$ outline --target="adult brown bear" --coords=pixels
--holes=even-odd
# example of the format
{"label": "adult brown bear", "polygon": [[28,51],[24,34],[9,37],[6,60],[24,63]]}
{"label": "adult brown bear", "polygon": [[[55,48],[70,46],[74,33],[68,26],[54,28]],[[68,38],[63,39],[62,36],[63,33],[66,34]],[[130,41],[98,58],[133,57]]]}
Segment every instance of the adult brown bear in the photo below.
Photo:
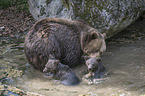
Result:
{"label": "adult brown bear", "polygon": [[55,60],[59,60],[61,63],[62,64],[68,65],[69,67],[73,67],[78,65],[80,62],[81,57],[83,53],[85,53],[89,55],[89,57],[100,57],[100,53],[101,54],[106,50],[106,46],[104,36],[97,30],[91,27],[86,23],[80,20],[69,20],[57,18],[45,18],[36,22],[32,28],[30,30],[26,36],[25,41],[25,53],[28,60],[30,64],[32,64],[34,67],[35,68],[41,71],[45,68],[46,62],[48,65],[51,59],[50,55],[52,55],[53,56]]}

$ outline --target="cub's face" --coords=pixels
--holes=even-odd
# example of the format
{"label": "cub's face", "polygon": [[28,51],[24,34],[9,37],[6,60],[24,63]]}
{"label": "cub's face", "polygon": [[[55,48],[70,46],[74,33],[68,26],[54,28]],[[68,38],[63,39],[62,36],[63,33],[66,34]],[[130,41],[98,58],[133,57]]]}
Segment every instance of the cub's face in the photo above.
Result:
{"label": "cub's face", "polygon": [[98,58],[92,57],[94,58],[91,58],[87,60],[86,59],[86,63],[88,70],[92,72],[97,70],[98,68]]}
{"label": "cub's face", "polygon": [[104,53],[106,49],[106,46],[105,39],[104,35],[100,33],[100,32],[95,29],[90,30],[87,34],[85,34],[81,37],[82,41],[81,39],[81,45],[83,52],[88,54],[90,58],[91,57],[100,57],[100,55]]}

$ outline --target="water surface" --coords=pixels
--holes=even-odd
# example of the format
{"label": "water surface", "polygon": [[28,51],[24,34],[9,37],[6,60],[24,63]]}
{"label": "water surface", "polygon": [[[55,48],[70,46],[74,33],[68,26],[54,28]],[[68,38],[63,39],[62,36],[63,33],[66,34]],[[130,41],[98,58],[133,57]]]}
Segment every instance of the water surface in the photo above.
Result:
{"label": "water surface", "polygon": [[[135,43],[113,44],[107,45],[107,50],[103,56],[102,57],[102,62],[106,68],[107,70],[106,75],[107,73],[106,79],[101,82],[96,82],[96,84],[87,85],[89,84],[83,80],[82,81],[79,85],[75,86],[65,86],[54,80],[53,80],[48,76],[36,70],[30,65],[28,63],[26,59],[24,54],[23,47],[24,43],[22,42],[14,42],[15,40],[12,41],[8,39],[4,39],[1,39],[0,60],[1,64],[0,69],[1,75],[0,73],[1,78],[0,79],[3,85],[4,84],[11,85],[11,86],[19,88],[25,91],[26,92],[32,92],[41,94],[45,96],[82,96],[86,95],[99,96],[139,96],[145,94],[145,43],[145,39],[136,41]],[[86,69],[86,65],[82,65],[74,69],[77,74],[79,78],[82,78]]]}

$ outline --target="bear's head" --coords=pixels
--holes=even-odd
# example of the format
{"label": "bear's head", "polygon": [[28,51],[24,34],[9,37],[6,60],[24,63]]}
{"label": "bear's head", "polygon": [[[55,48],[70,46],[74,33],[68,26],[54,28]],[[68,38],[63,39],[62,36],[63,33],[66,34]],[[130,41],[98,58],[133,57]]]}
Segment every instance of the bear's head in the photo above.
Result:
{"label": "bear's head", "polygon": [[100,57],[100,55],[104,53],[106,49],[105,36],[107,34],[102,34],[97,30],[91,27],[87,32],[82,32],[81,37],[81,47],[84,53],[88,54],[90,58],[91,57]]}

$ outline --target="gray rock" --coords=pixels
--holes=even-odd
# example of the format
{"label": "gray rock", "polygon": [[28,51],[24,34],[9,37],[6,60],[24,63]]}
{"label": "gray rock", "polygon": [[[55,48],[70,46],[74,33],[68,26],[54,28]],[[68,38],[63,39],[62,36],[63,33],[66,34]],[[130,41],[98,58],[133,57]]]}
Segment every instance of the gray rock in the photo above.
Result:
{"label": "gray rock", "polygon": [[38,20],[45,17],[53,17],[69,19],[82,19],[88,23],[93,27],[97,29],[102,33],[107,33],[107,37],[111,37],[112,36],[126,27],[136,20],[143,11],[145,11],[145,1],[143,0],[29,0],[29,6],[30,12],[35,19]]}
{"label": "gray rock", "polygon": [[53,17],[66,19],[70,19],[71,17],[71,12],[72,14],[71,10],[68,10],[71,8],[66,8],[66,7],[62,1],[64,0],[30,0],[28,1],[29,5],[29,8],[30,12],[35,19],[37,20],[47,17]]}

